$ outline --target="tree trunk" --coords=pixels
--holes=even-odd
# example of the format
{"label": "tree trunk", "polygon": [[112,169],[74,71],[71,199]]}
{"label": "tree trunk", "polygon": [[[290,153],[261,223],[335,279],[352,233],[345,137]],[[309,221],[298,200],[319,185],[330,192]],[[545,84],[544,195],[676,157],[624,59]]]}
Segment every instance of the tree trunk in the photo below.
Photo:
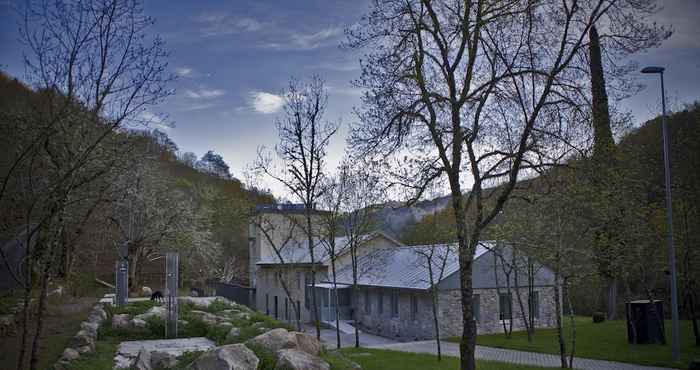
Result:
{"label": "tree trunk", "polygon": [[[435,335],[437,346],[437,357],[438,361],[441,361],[441,346],[439,325],[438,318],[438,290],[434,286],[432,281],[430,285],[434,287],[431,290],[432,301],[433,321],[434,326],[435,330]],[[431,276],[432,278],[432,272],[430,272]]]}
{"label": "tree trunk", "polygon": [[[562,302],[561,303],[562,298],[560,294],[560,286],[555,286],[554,293],[555,302],[556,318],[556,327],[559,347],[559,351],[561,368],[565,369],[568,368],[567,358],[566,353],[566,345],[564,335],[563,333]],[[559,285],[558,284],[560,277],[557,270],[555,273],[555,284]]]}
{"label": "tree trunk", "polygon": [[460,343],[460,362],[461,370],[476,370],[475,356],[476,334],[476,324],[473,317],[473,301],[472,274],[473,254],[477,244],[480,230],[474,230],[471,240],[467,240],[466,220],[464,211],[462,195],[460,191],[458,182],[451,184],[452,192],[452,200],[453,210],[455,217],[459,256],[462,316],[462,324],[463,328]]}
{"label": "tree trunk", "polygon": [[314,249],[313,235],[311,217],[311,210],[312,204],[306,204],[306,213],[305,211],[306,219],[307,235],[307,239],[310,255],[311,268],[312,282],[312,303],[313,311],[312,309],[316,333],[316,337],[320,342],[320,323],[318,309],[318,305],[316,291],[316,278],[315,274],[316,270],[315,266]]}
{"label": "tree trunk", "polygon": [[568,285],[565,279],[564,284],[564,294],[567,300],[569,310],[570,320],[572,328],[572,332],[571,336],[572,338],[571,343],[571,351],[569,357],[569,368],[573,369],[573,363],[575,355],[576,343],[576,334],[575,315],[573,307],[570,296],[568,292]]}
{"label": "tree trunk", "polygon": [[[339,324],[339,317],[338,294],[336,277],[335,258],[334,256],[331,261],[332,272],[332,276],[334,288],[335,296],[335,312],[336,332],[337,348],[340,349],[341,347],[341,342]],[[335,253],[335,248],[333,248],[333,256]]]}
{"label": "tree trunk", "polygon": [[616,318],[617,308],[617,277],[613,277],[608,280],[608,284],[607,315],[607,320],[613,320]]}

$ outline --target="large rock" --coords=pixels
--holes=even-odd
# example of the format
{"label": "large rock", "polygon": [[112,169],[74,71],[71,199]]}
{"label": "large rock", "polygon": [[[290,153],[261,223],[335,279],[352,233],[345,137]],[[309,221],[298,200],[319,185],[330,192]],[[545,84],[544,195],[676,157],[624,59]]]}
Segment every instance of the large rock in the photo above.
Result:
{"label": "large rock", "polygon": [[99,326],[99,324],[95,322],[89,322],[85,321],[80,324],[81,331],[82,330],[83,330],[87,332],[92,336],[97,337]]}
{"label": "large rock", "polygon": [[130,326],[130,319],[128,314],[116,314],[112,316],[112,320],[111,327],[114,329],[128,329]]}
{"label": "large rock", "polygon": [[274,370],[330,370],[330,365],[319,357],[314,355],[309,354],[303,351],[295,349],[283,349],[276,352],[277,363]]}
{"label": "large rock", "polygon": [[150,287],[144,286],[141,289],[141,296],[144,297],[151,297],[153,293],[152,289]]}
{"label": "large rock", "polygon": [[259,362],[259,360],[254,353],[244,345],[240,344],[233,344],[219,347],[207,352],[202,355],[188,367],[192,370],[256,370]]}
{"label": "large rock", "polygon": [[229,331],[225,339],[226,342],[231,342],[237,339],[240,335],[241,330],[237,327],[232,327]]}
{"label": "large rock", "polygon": [[72,348],[66,348],[63,353],[61,357],[61,361],[68,362],[78,359],[80,357],[80,353],[74,349]]}
{"label": "large rock", "polygon": [[83,353],[94,352],[95,348],[95,337],[91,336],[88,332],[84,330],[80,330],[70,341],[70,347],[76,349],[78,352]]}
{"label": "large rock", "polygon": [[279,350],[284,349],[296,348],[297,346],[295,335],[282,328],[278,328],[257,336],[247,341],[246,344],[249,344],[263,348],[273,353]]}
{"label": "large rock", "polygon": [[173,353],[161,351],[155,351],[151,353],[151,364],[152,368],[159,369],[167,369],[175,367],[178,363],[178,359]]}
{"label": "large rock", "polygon": [[145,320],[135,318],[131,320],[130,321],[130,326],[134,328],[135,329],[142,329],[146,328],[147,324]]}
{"label": "large rock", "polygon": [[138,354],[134,363],[130,368],[130,370],[152,370],[151,363],[151,355],[149,351],[145,349],[141,349]]}
{"label": "large rock", "polygon": [[199,310],[191,310],[190,313],[191,316],[204,322],[209,325],[215,325],[219,322],[226,319],[217,316],[208,312],[203,311]]}
{"label": "large rock", "polygon": [[294,332],[290,333],[294,336],[297,347],[297,349],[312,355],[318,356],[321,349],[321,345],[319,341],[313,336],[305,333],[299,332]]}
{"label": "large rock", "polygon": [[94,306],[90,313],[88,317],[88,322],[97,323],[98,325],[102,323],[103,321],[107,319],[107,314],[104,309],[99,305],[95,305],[97,306]]}
{"label": "large rock", "polygon": [[137,315],[133,318],[146,321],[148,319],[152,317],[157,317],[161,319],[165,320],[167,313],[167,311],[165,307],[159,306],[154,306],[146,312],[142,314],[138,315]]}

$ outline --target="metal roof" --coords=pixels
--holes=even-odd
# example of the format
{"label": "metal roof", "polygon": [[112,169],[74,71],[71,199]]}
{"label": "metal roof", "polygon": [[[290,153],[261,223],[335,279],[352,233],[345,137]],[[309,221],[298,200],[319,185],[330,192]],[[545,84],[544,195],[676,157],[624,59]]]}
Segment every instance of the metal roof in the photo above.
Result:
{"label": "metal roof", "polygon": [[[458,244],[448,244],[411,246],[377,249],[367,254],[360,256],[357,263],[358,285],[413,289],[430,289],[430,278],[427,255],[432,251],[433,283],[438,284],[442,262],[446,258],[445,267],[442,275],[443,279],[459,270]],[[337,283],[353,284],[352,265],[342,267],[337,272]],[[479,243],[474,255],[475,260],[495,246],[495,242],[485,241]]]}

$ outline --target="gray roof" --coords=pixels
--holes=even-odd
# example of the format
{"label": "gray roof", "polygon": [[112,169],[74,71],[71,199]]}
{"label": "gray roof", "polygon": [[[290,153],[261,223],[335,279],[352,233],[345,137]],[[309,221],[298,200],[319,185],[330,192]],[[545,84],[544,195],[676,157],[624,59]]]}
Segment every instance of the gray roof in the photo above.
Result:
{"label": "gray roof", "polygon": [[[308,240],[293,243],[289,243],[282,248],[279,252],[285,264],[304,264],[311,263],[310,252]],[[327,243],[321,239],[315,238],[313,241],[314,261],[317,263],[326,264],[330,262],[330,256]],[[349,248],[349,238],[345,236],[335,238],[335,254],[339,256],[347,252]],[[282,262],[277,255],[263,257],[257,264],[264,265],[281,264]],[[365,234],[360,236],[360,244],[379,236],[388,237],[383,232],[378,231]]]}
{"label": "gray roof", "polygon": [[[358,258],[358,285],[414,289],[430,289],[430,277],[426,255],[433,251],[432,263],[433,267],[433,280],[437,285],[442,263],[446,256],[445,268],[442,275],[443,279],[459,270],[458,251],[458,244],[451,244],[408,246],[377,249]],[[352,266],[348,265],[340,269],[337,273],[337,283],[352,284]],[[484,241],[477,246],[474,259],[478,258],[488,251],[496,243]]]}

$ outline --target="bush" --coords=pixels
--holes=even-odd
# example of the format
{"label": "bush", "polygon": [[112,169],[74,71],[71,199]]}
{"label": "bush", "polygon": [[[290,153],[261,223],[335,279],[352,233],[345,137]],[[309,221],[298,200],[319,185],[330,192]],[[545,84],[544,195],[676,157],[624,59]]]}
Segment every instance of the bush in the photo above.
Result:
{"label": "bush", "polygon": [[601,323],[605,321],[605,314],[601,312],[594,312],[592,318],[593,319],[593,323]]}
{"label": "bush", "polygon": [[277,362],[274,353],[262,347],[255,345],[251,345],[245,344],[252,351],[253,351],[260,361],[257,370],[274,370]]}
{"label": "bush", "polygon": [[215,299],[205,310],[211,313],[215,313],[228,309],[232,309],[233,307],[232,305],[221,299]]}
{"label": "bush", "polygon": [[688,366],[688,370],[700,370],[700,359],[695,359],[691,360]]}

